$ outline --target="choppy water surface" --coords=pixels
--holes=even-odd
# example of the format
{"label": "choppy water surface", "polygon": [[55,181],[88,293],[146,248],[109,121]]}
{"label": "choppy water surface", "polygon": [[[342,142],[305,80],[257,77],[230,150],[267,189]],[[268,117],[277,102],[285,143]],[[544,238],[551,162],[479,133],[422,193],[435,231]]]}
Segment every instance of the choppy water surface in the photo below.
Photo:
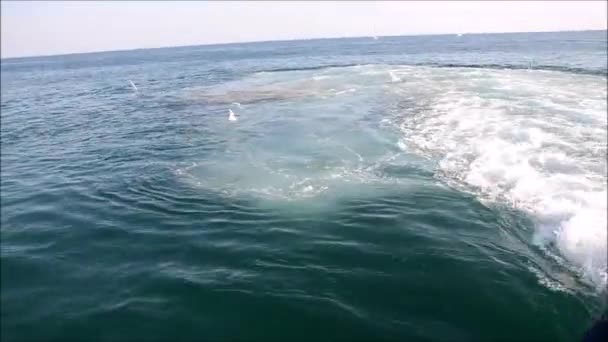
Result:
{"label": "choppy water surface", "polygon": [[[2,339],[126,339],[266,340],[270,339],[527,340],[576,341],[601,309],[606,281],[607,140],[606,31],[558,33],[368,38],[208,46],[2,60],[1,191]],[[227,120],[231,109],[238,120]]]}

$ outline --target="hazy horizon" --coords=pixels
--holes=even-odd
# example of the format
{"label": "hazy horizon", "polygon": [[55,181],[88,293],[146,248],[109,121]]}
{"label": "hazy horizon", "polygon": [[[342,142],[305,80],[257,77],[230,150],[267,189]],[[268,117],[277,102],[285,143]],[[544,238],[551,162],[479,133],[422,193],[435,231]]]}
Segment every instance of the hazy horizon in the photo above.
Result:
{"label": "hazy horizon", "polygon": [[[366,36],[352,36],[348,37],[333,37],[311,38],[282,39],[270,40],[261,40],[245,41],[199,44],[195,44],[168,46],[151,47],[141,48],[131,48],[111,50],[88,51],[80,52],[73,52],[53,54],[43,55],[33,55],[9,57],[3,57],[0,59],[4,60],[26,58],[48,57],[74,55],[85,54],[92,54],[118,52],[125,52],[139,50],[168,49],[177,48],[182,48],[202,46],[212,46],[261,43],[272,42],[303,41],[309,40],[354,39],[368,37]],[[501,32],[463,32],[462,35],[504,34],[546,33],[580,32],[593,32],[608,31],[608,29],[590,29],[584,30],[541,31],[523,31]],[[412,34],[394,35],[376,36],[380,38],[397,37],[435,36],[448,35],[455,33],[433,33],[431,34]]]}
{"label": "hazy horizon", "polygon": [[602,1],[471,2],[220,2],[22,2],[2,1],[2,42],[1,59],[161,48],[274,41],[345,38],[372,36],[407,36],[467,33],[471,34],[582,31],[606,31],[606,2]]}

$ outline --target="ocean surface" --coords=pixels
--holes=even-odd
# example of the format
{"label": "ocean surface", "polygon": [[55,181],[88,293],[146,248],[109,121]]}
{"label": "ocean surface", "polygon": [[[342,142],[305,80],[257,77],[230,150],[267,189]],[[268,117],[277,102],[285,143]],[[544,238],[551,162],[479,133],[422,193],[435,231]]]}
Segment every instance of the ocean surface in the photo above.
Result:
{"label": "ocean surface", "polygon": [[1,341],[37,340],[78,341],[140,340],[259,341],[386,340],[421,341],[576,341],[603,310],[606,283],[607,169],[607,31],[555,33],[485,34],[309,40],[168,48],[1,60]]}

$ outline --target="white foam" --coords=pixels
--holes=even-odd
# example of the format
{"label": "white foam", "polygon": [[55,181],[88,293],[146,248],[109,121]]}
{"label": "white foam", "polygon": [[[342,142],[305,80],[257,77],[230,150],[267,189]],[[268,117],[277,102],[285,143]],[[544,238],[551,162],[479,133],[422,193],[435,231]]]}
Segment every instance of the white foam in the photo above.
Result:
{"label": "white foam", "polygon": [[389,70],[388,72],[390,76],[391,80],[391,82],[398,82],[402,80],[397,76],[393,70]]}
{"label": "white foam", "polygon": [[[529,73],[510,71],[507,78],[506,71],[486,71],[473,77],[467,77],[452,70],[438,72],[427,70],[419,73],[415,81],[403,86],[418,89],[431,88],[428,92],[436,96],[431,106],[413,117],[403,119],[401,127],[406,136],[401,143],[409,149],[439,160],[439,174],[448,182],[479,194],[483,200],[505,202],[528,213],[536,222],[536,241],[543,245],[553,245],[592,282],[601,288],[606,285],[607,194],[606,187],[606,78],[573,75],[562,73],[533,72]],[[400,88],[404,94],[411,88]],[[450,83],[442,81],[451,77]]]}

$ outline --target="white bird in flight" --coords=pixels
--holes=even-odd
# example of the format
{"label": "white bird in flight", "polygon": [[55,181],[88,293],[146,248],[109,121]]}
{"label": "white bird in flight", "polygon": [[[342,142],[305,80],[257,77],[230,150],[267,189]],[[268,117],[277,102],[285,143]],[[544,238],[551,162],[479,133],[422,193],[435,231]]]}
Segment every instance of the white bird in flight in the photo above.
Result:
{"label": "white bird in flight", "polygon": [[[234,112],[230,109],[229,110],[229,118],[228,116],[229,121],[237,121],[237,118]],[[232,105],[236,105],[239,108],[241,108],[241,104],[237,102],[233,102]]]}
{"label": "white bird in flight", "polygon": [[229,115],[228,120],[231,121],[237,121],[237,119],[234,112],[230,109],[229,110]]}
{"label": "white bird in flight", "polygon": [[135,93],[138,93],[138,89],[135,85],[130,79],[129,82],[132,88],[134,89]]}

